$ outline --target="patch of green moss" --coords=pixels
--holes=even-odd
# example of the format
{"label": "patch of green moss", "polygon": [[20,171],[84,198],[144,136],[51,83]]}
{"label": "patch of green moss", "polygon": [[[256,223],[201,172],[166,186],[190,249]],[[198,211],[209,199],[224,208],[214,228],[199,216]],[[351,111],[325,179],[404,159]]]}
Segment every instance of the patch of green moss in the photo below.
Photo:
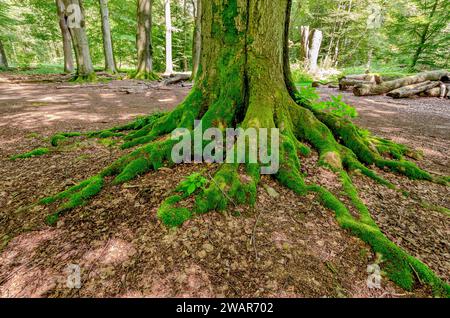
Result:
{"label": "patch of green moss", "polygon": [[124,169],[121,174],[120,174],[114,179],[113,184],[119,184],[127,182],[134,179],[135,178],[139,175],[143,174],[149,171],[151,167],[151,162],[144,156],[130,162]]}
{"label": "patch of green moss", "polygon": [[178,208],[174,206],[183,199],[182,196],[175,195],[170,197],[164,201],[158,210],[157,215],[163,224],[169,227],[178,227],[188,220],[192,218],[192,213],[186,208]]}
{"label": "patch of green moss", "polygon": [[59,216],[66,211],[67,211],[86,204],[89,200],[100,192],[103,187],[104,181],[101,176],[94,176],[52,197],[45,198],[40,200],[40,204],[46,205],[54,203],[59,201],[63,201],[61,207],[54,213],[48,216],[46,220],[49,224],[53,224],[57,222]]}
{"label": "patch of green moss", "polygon": [[94,83],[98,81],[97,74],[94,72],[87,75],[77,75],[73,77],[70,81],[70,82],[78,84],[89,83]]}
{"label": "patch of green moss", "polygon": [[66,140],[69,138],[82,136],[82,134],[78,132],[70,132],[68,133],[60,133],[56,134],[51,137],[50,142],[53,147],[57,147],[61,142]]}
{"label": "patch of green moss", "polygon": [[15,155],[10,158],[11,160],[24,159],[41,156],[48,154],[51,152],[48,148],[38,148],[23,154]]}

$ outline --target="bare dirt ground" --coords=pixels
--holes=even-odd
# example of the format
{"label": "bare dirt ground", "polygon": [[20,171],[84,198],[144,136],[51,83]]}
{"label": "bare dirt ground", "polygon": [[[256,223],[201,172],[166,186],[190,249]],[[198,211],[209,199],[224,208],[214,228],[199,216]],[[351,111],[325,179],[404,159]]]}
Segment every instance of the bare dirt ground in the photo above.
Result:
{"label": "bare dirt ground", "polygon": [[[177,230],[169,230],[160,224],[155,216],[157,208],[184,176],[203,168],[213,173],[215,166],[183,165],[150,173],[122,186],[107,186],[92,202],[65,215],[54,228],[44,223],[45,216],[52,212],[51,208],[33,205],[38,199],[57,192],[94,174],[121,154],[119,150],[94,140],[76,139],[50,155],[26,160],[11,161],[8,157],[44,145],[47,138],[58,131],[89,131],[106,128],[154,111],[171,109],[182,100],[190,90],[179,86],[161,87],[133,81],[117,81],[96,86],[71,87],[66,83],[41,83],[0,73],[0,297],[261,297],[399,297],[430,296],[429,290],[419,287],[413,293],[405,292],[383,277],[381,289],[368,289],[367,284],[367,266],[376,262],[376,257],[368,246],[339,228],[331,212],[320,205],[313,196],[298,197],[269,178],[263,178],[263,184],[276,190],[278,197],[271,197],[263,186],[258,190],[258,201],[255,207],[232,207],[225,213],[210,213],[193,219]],[[362,197],[382,230],[399,245],[423,261],[446,281],[450,281],[449,216],[437,207],[450,208],[450,189],[426,182],[417,182],[378,171],[410,193],[408,197],[380,186],[362,176],[353,176]],[[450,102],[441,100],[401,101],[407,105],[395,103],[386,97],[357,98],[345,93],[345,98],[359,110],[358,124],[381,135],[423,150],[426,158],[418,164],[437,173],[449,176]],[[317,158],[316,154],[303,161],[303,170],[311,177],[307,180],[325,185],[339,195],[340,189],[335,175],[316,165]],[[68,267],[71,263],[81,267],[81,289],[67,287]],[[336,91],[320,89],[324,98]]]}

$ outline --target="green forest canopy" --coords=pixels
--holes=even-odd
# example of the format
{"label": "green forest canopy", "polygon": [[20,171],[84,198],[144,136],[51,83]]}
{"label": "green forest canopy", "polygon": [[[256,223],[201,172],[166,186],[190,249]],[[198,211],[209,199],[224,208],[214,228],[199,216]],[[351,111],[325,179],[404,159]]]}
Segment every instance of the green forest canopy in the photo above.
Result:
{"label": "green forest canopy", "polygon": [[[340,68],[362,66],[367,64],[369,58],[373,60],[373,64],[405,67],[417,69],[448,68],[450,64],[449,58],[450,38],[450,2],[443,0],[402,0],[396,1],[374,0],[294,0],[291,21],[291,63],[297,63],[300,37],[299,27],[305,25],[322,30],[324,35],[319,61],[323,61],[328,54],[331,58],[332,65]],[[63,64],[62,44],[54,0],[1,0],[0,5],[0,37],[8,57],[10,66],[29,66],[43,64]],[[115,56],[119,69],[133,69],[136,64],[136,0],[108,0]],[[176,71],[185,71],[191,68],[194,19],[193,12],[194,0],[172,0],[172,10],[174,65]],[[100,68],[103,64],[103,56],[101,22],[98,0],[84,0],[83,4],[86,11],[87,30],[93,64]],[[156,71],[163,71],[165,66],[165,39],[164,6],[163,0],[153,0],[153,29],[154,67]],[[380,25],[370,26],[367,22],[375,15],[380,21]]]}

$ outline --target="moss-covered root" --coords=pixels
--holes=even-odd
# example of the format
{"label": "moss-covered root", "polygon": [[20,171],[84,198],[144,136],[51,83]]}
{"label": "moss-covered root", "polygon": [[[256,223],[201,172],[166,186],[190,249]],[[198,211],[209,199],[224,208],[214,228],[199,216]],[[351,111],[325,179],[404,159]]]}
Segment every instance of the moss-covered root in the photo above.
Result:
{"label": "moss-covered root", "polygon": [[46,205],[62,201],[59,208],[56,213],[48,217],[49,223],[53,223],[61,213],[83,205],[91,198],[100,192],[103,186],[105,177],[114,176],[113,184],[121,184],[134,179],[138,176],[147,172],[152,169],[157,170],[166,162],[171,164],[171,152],[176,141],[168,140],[156,142],[140,148],[129,154],[124,156],[116,161],[96,176],[86,180],[54,196],[43,199],[39,202]]}
{"label": "moss-covered root", "polygon": [[21,154],[15,155],[10,157],[10,159],[14,161],[18,159],[26,159],[34,157],[42,156],[50,153],[51,152],[50,149],[46,148],[39,148],[32,150],[32,151]]}
{"label": "moss-covered root", "polygon": [[70,81],[70,82],[78,84],[89,83],[94,83],[98,81],[98,77],[97,77],[96,73],[93,72],[88,75],[75,75]]}
{"label": "moss-covered root", "polygon": [[80,183],[54,196],[45,198],[40,201],[40,204],[48,205],[59,201],[63,202],[57,211],[47,217],[47,223],[51,224],[55,224],[61,214],[67,211],[85,204],[93,197],[99,193],[103,187],[104,179],[100,176],[95,176]]}
{"label": "moss-covered root", "polygon": [[254,205],[256,201],[256,196],[257,186],[260,176],[260,167],[256,164],[246,164],[244,169],[238,164],[223,164],[210,182],[208,188],[202,190],[200,194],[196,195],[194,206],[190,209],[183,207],[178,207],[179,203],[186,199],[187,195],[175,195],[170,197],[163,202],[157,212],[158,216],[162,223],[169,227],[178,227],[191,218],[196,214],[202,214],[213,210],[220,211],[224,210],[230,205],[236,206],[242,204]]}
{"label": "moss-covered root", "polygon": [[[144,131],[149,132],[156,122],[156,121],[166,115],[167,114],[159,112],[146,116],[142,116],[138,117],[134,120],[124,125],[116,126],[108,129],[84,133],[76,132],[72,132],[58,133],[54,135],[50,138],[50,142],[53,147],[57,147],[61,143],[69,138],[82,136],[86,136],[89,138],[100,138],[123,137],[127,140],[134,139],[135,134],[143,133],[141,132]],[[129,131],[128,135],[125,134]]]}
{"label": "moss-covered root", "polygon": [[[411,157],[420,158],[420,154],[412,152],[408,147],[380,138],[374,138],[353,124],[350,120],[333,115],[322,111],[318,111],[311,109],[311,110],[321,123],[325,124],[328,129],[332,131],[334,138],[340,140],[345,147],[353,152],[359,161],[367,165],[375,165],[380,168],[389,170],[406,176],[411,179],[416,180],[436,181],[441,179],[434,177],[429,173],[421,169],[414,163],[404,159],[405,155]],[[382,156],[387,154],[390,158],[386,158]],[[305,117],[305,113],[301,116]]]}
{"label": "moss-covered root", "polygon": [[129,77],[132,79],[140,80],[157,81],[161,79],[161,78],[157,73],[153,72],[134,72],[129,75]]}

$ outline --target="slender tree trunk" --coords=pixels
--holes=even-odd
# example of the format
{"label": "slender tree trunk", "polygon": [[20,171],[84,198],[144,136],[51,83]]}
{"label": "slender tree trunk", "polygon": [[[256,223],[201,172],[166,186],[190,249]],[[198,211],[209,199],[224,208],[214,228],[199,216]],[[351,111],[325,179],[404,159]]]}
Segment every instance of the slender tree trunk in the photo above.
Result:
{"label": "slender tree trunk", "polygon": [[164,0],[165,2],[165,15],[166,37],[166,66],[165,75],[171,75],[173,72],[173,65],[172,44],[172,33],[171,12],[171,4],[170,0]]}
{"label": "slender tree trunk", "polygon": [[136,78],[147,79],[155,79],[157,78],[153,71],[153,54],[152,37],[151,39],[152,31],[152,0],[138,0],[137,13],[138,26],[137,29],[137,41],[138,61],[137,72],[135,76]]}
{"label": "slender tree trunk", "polygon": [[415,68],[423,51],[425,45],[427,41],[427,37],[432,21],[433,18],[436,12],[438,4],[439,4],[439,0],[435,0],[433,7],[429,16],[429,20],[426,25],[425,25],[420,37],[420,41],[418,45],[411,64],[411,69]]}
{"label": "slender tree trunk", "polygon": [[0,68],[7,69],[8,67],[8,62],[4,47],[1,38],[0,41]]}
{"label": "slender tree trunk", "polygon": [[100,10],[102,22],[103,47],[105,59],[105,71],[111,73],[117,73],[116,65],[113,51],[113,47],[112,38],[109,19],[108,0],[99,0]]}
{"label": "slender tree trunk", "polygon": [[322,31],[318,30],[314,30],[312,33],[311,38],[311,46],[309,50],[308,56],[308,60],[309,66],[308,68],[311,73],[316,73],[318,68],[318,59],[320,51],[323,35]]}
{"label": "slender tree trunk", "polygon": [[65,8],[65,15],[67,23],[71,36],[77,63],[77,78],[91,80],[95,78],[95,73],[91,58],[85,25],[86,25],[83,6],[81,0],[64,0]]}
{"label": "slender tree trunk", "polygon": [[201,47],[201,24],[202,0],[194,0],[193,2],[195,6],[195,22],[193,38],[192,57],[192,65],[193,63],[192,72],[192,80],[195,80],[198,70],[200,61]]}
{"label": "slender tree trunk", "polygon": [[74,69],[73,51],[72,46],[72,41],[69,28],[68,27],[65,14],[65,6],[63,0],[56,0],[57,13],[59,18],[59,24],[61,32],[63,42],[64,64],[64,73],[73,73]]}
{"label": "slender tree trunk", "polygon": [[310,40],[310,30],[309,26],[301,26],[300,29],[301,44],[300,45],[300,61],[303,61],[305,66],[309,65],[308,64],[307,62],[309,54]]}
{"label": "slender tree trunk", "polygon": [[189,64],[187,56],[187,31],[187,22],[186,24],[187,16],[187,1],[185,0],[183,0],[183,72],[188,72],[189,68]]}

